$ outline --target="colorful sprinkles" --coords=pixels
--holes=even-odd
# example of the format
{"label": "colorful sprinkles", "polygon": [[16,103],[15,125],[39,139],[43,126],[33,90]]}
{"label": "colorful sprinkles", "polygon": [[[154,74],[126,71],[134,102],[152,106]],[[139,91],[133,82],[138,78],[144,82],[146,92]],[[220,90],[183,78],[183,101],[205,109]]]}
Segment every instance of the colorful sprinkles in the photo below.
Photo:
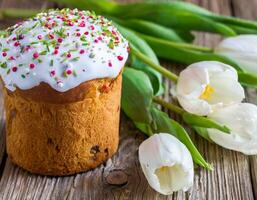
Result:
{"label": "colorful sprinkles", "polygon": [[111,77],[116,77],[125,63],[128,56],[129,47],[127,42],[112,24],[110,21],[101,16],[97,16],[94,12],[65,9],[61,10],[51,10],[45,13],[41,13],[33,18],[10,27],[0,39],[0,74],[6,86],[9,90],[13,91],[18,87],[21,89],[29,89],[40,84],[41,82],[45,82],[58,91],[63,92],[73,88],[86,81],[98,78]]}

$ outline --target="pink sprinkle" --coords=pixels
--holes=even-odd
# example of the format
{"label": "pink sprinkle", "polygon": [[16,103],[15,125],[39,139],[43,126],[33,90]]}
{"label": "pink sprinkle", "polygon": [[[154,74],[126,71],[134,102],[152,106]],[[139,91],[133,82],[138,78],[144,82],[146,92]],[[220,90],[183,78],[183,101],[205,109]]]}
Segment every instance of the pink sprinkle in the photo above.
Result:
{"label": "pink sprinkle", "polygon": [[52,77],[55,76],[56,72],[55,74],[55,70],[52,70],[50,73],[51,78]]}
{"label": "pink sprinkle", "polygon": [[87,31],[83,34],[88,35],[90,33]]}
{"label": "pink sprinkle", "polygon": [[71,53],[68,53],[67,56],[69,59],[71,57]]}
{"label": "pink sprinkle", "polygon": [[54,35],[52,34],[50,34],[48,35],[49,39],[54,39]]}
{"label": "pink sprinkle", "polygon": [[56,46],[55,49],[59,49],[59,46]]}
{"label": "pink sprinkle", "polygon": [[14,43],[15,48],[16,47],[20,46],[20,43],[18,41]]}
{"label": "pink sprinkle", "polygon": [[60,79],[59,81],[58,79],[57,84],[59,87],[63,87],[63,83]]}
{"label": "pink sprinkle", "polygon": [[123,57],[121,56],[117,56],[118,60],[121,61],[123,60]]}
{"label": "pink sprinkle", "polygon": [[9,60],[15,60],[14,56],[10,56]]}
{"label": "pink sprinkle", "polygon": [[36,65],[32,63],[29,65],[30,69],[33,69],[35,66]]}
{"label": "pink sprinkle", "polygon": [[53,53],[53,54],[57,55],[55,54],[58,54],[58,49],[55,49]]}
{"label": "pink sprinkle", "polygon": [[27,47],[26,45],[25,51],[29,51],[31,48],[31,46],[29,44]]}
{"label": "pink sprinkle", "polygon": [[94,30],[95,28],[92,24],[89,28],[90,30]]}
{"label": "pink sprinkle", "polygon": [[76,33],[76,36],[79,37],[82,35],[80,33]]}
{"label": "pink sprinkle", "polygon": [[16,41],[18,39],[15,37],[11,40]]}
{"label": "pink sprinkle", "polygon": [[6,57],[7,55],[6,51],[5,53],[4,51],[2,54],[3,57]]}
{"label": "pink sprinkle", "polygon": [[33,55],[33,58],[36,59],[39,57],[39,53],[37,52],[36,51]]}
{"label": "pink sprinkle", "polygon": [[98,40],[96,39],[93,41],[96,43],[98,43]]}
{"label": "pink sprinkle", "polygon": [[69,75],[72,74],[72,70],[68,69],[67,71],[66,69],[66,73]]}
{"label": "pink sprinkle", "polygon": [[112,63],[110,61],[108,64],[109,67],[112,67]]}
{"label": "pink sprinkle", "polygon": [[84,48],[83,50],[82,48],[80,51],[80,54],[84,54],[85,52]]}
{"label": "pink sprinkle", "polygon": [[73,26],[73,23],[72,22],[68,22],[69,27],[70,26]]}
{"label": "pink sprinkle", "polygon": [[42,35],[38,35],[37,39],[38,38],[40,41],[42,39]]}
{"label": "pink sprinkle", "polygon": [[60,43],[62,43],[63,39],[62,38],[58,38],[57,42],[58,41]]}
{"label": "pink sprinkle", "polygon": [[98,40],[102,41],[102,37],[98,37]]}
{"label": "pink sprinkle", "polygon": [[24,35],[19,35],[19,40],[22,40],[26,37]]}
{"label": "pink sprinkle", "polygon": [[15,67],[12,68],[12,71],[15,72],[19,69],[15,66]]}
{"label": "pink sprinkle", "polygon": [[85,22],[84,21],[80,23],[79,26],[80,27],[85,27]]}

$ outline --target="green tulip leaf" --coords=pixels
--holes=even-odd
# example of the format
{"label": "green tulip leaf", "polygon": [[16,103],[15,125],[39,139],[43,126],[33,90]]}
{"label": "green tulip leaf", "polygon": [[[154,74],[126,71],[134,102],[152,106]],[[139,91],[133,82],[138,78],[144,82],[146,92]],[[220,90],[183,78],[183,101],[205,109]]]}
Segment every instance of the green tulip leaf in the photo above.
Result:
{"label": "green tulip leaf", "polygon": [[187,147],[191,154],[194,161],[201,166],[202,166],[208,169],[212,169],[212,166],[208,163],[205,160],[199,152],[193,143],[185,129],[177,122],[169,118],[169,116],[165,113],[154,107],[153,106],[151,110],[152,112],[152,116],[157,128],[154,132],[157,133],[163,132],[165,133],[169,133],[175,136],[176,137]]}
{"label": "green tulip leaf", "polygon": [[126,115],[134,121],[137,122],[145,123],[149,123],[152,121],[150,112],[150,108],[152,103],[153,93],[153,89],[150,81],[148,77],[144,72],[131,68],[125,67],[125,69],[123,73],[122,96],[122,100],[121,102],[122,108]]}
{"label": "green tulip leaf", "polygon": [[[116,25],[122,34],[133,46],[135,48],[142,53],[150,58],[154,63],[159,64],[158,58],[157,57],[154,52],[149,45],[132,31],[128,29],[117,24]],[[135,56],[131,55],[131,66],[136,69],[143,71],[148,75],[151,82],[154,90],[154,94],[158,96],[159,95],[163,93],[164,89],[162,83],[162,75],[158,72],[136,58]]]}
{"label": "green tulip leaf", "polygon": [[256,75],[245,72],[238,72],[238,75],[239,81],[242,85],[250,87],[257,88],[257,77]]}

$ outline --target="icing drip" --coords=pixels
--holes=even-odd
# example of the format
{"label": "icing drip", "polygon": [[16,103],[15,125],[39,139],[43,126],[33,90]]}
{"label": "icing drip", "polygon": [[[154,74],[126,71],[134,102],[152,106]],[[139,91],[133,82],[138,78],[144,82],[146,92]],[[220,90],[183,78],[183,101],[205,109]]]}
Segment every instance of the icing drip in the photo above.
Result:
{"label": "icing drip", "polygon": [[39,14],[33,18],[18,24],[8,29],[6,34],[0,40],[0,74],[6,88],[13,91],[18,87],[23,90],[29,89],[38,85],[42,82],[49,84],[52,88],[60,92],[64,92],[73,88],[86,81],[101,78],[109,77],[113,78],[118,76],[128,57],[128,43],[115,28],[110,21],[101,16],[96,16],[94,12],[64,9],[62,10],[52,10],[48,12]]}

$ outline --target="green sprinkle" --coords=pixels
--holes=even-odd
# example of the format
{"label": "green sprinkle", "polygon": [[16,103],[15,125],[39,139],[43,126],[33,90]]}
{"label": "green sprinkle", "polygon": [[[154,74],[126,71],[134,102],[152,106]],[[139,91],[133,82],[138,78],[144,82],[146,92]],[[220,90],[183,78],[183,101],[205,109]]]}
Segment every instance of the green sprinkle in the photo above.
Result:
{"label": "green sprinkle", "polygon": [[42,63],[42,60],[40,59],[37,60],[39,61],[37,62]]}
{"label": "green sprinkle", "polygon": [[37,27],[40,23],[38,22],[34,24],[31,29],[33,29]]}
{"label": "green sprinkle", "polygon": [[47,51],[43,51],[39,54],[42,55],[46,55],[47,53]]}
{"label": "green sprinkle", "polygon": [[80,40],[84,42],[88,41],[87,40],[86,35],[85,37],[84,35],[80,37]]}
{"label": "green sprinkle", "polygon": [[60,56],[62,57],[66,57],[67,55],[67,53],[64,53]]}
{"label": "green sprinkle", "polygon": [[114,49],[114,43],[112,39],[111,39],[108,45],[108,46],[110,49]]}
{"label": "green sprinkle", "polygon": [[84,46],[88,46],[89,44],[89,42],[85,42],[81,44]]}
{"label": "green sprinkle", "polygon": [[9,74],[11,70],[9,68],[7,71],[7,74]]}
{"label": "green sprinkle", "polygon": [[61,63],[65,63],[63,62],[67,61],[68,58],[64,58],[61,62]]}
{"label": "green sprinkle", "polygon": [[76,57],[71,60],[72,61],[77,61],[81,58],[80,57]]}
{"label": "green sprinkle", "polygon": [[26,77],[23,73],[21,76],[22,78],[26,78]]}
{"label": "green sprinkle", "polygon": [[10,50],[9,48],[4,48],[2,51],[6,52]]}
{"label": "green sprinkle", "polygon": [[2,64],[1,62],[0,67],[5,69],[6,67],[7,69],[7,63],[5,62],[3,63]]}
{"label": "green sprinkle", "polygon": [[77,74],[75,70],[73,70],[73,74],[76,78],[77,76]]}
{"label": "green sprinkle", "polygon": [[67,72],[65,71],[64,70],[63,75],[66,79],[68,76]]}
{"label": "green sprinkle", "polygon": [[39,42],[40,41],[35,41],[30,43],[31,45],[35,44],[38,44]]}
{"label": "green sprinkle", "polygon": [[54,64],[53,58],[50,62],[50,66],[53,66]]}

